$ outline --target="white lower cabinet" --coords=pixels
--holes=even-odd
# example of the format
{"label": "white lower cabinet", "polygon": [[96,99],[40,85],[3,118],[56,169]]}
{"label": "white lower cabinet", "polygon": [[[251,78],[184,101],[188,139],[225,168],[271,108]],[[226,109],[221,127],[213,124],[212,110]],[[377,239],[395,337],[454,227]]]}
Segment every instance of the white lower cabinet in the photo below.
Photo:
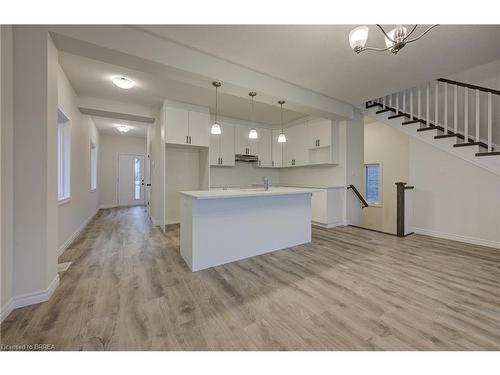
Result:
{"label": "white lower cabinet", "polygon": [[342,186],[338,187],[334,187],[315,190],[312,194],[311,209],[312,207],[312,220],[315,224],[326,227],[333,227],[345,224],[344,212],[346,188]]}

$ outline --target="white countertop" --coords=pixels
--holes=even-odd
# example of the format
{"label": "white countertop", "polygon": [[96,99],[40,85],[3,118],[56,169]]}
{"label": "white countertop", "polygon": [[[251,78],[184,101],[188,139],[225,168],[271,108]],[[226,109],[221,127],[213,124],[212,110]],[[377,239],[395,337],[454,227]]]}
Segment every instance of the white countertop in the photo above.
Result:
{"label": "white countertop", "polygon": [[245,189],[210,190],[185,191],[181,191],[178,193],[197,199],[210,199],[233,198],[243,197],[264,196],[293,195],[291,194],[310,194],[318,189],[306,188],[282,187],[271,187],[266,191],[261,188]]}

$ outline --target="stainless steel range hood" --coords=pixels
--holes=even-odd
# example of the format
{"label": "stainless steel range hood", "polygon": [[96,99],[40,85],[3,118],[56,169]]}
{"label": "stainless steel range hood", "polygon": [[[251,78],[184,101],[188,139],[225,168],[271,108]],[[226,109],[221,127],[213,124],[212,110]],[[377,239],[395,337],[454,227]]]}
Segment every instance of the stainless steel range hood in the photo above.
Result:
{"label": "stainless steel range hood", "polygon": [[238,154],[236,154],[235,157],[235,161],[252,162],[257,162],[258,160],[258,156],[256,155]]}

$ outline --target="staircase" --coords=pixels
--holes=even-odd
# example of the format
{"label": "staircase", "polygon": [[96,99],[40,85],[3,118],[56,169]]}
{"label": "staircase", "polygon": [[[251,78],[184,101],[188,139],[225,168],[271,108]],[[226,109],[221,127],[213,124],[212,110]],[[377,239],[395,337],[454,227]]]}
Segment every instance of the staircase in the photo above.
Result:
{"label": "staircase", "polygon": [[[441,149],[500,176],[500,146],[493,144],[493,118],[499,122],[500,91],[456,81],[441,78],[426,85],[405,90],[366,102],[363,110],[366,115],[390,126],[406,132],[410,136],[416,137]],[[494,108],[498,109],[494,116],[493,112]]]}

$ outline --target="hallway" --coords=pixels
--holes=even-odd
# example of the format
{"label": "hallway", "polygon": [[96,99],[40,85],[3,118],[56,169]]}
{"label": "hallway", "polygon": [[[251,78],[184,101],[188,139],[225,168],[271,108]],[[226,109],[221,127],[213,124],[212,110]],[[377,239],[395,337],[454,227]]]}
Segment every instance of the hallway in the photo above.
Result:
{"label": "hallway", "polygon": [[143,206],[101,210],[76,241],[60,258],[60,262],[74,262],[61,276],[61,282],[50,301],[16,310],[1,324],[1,341],[2,345],[34,343],[54,344],[56,350],[413,350],[500,350],[500,253],[493,249],[415,235],[403,239],[351,227],[340,227],[330,230],[313,227],[313,243],[197,272],[191,273],[179,254],[179,226],[170,226],[166,233],[152,225]]}

